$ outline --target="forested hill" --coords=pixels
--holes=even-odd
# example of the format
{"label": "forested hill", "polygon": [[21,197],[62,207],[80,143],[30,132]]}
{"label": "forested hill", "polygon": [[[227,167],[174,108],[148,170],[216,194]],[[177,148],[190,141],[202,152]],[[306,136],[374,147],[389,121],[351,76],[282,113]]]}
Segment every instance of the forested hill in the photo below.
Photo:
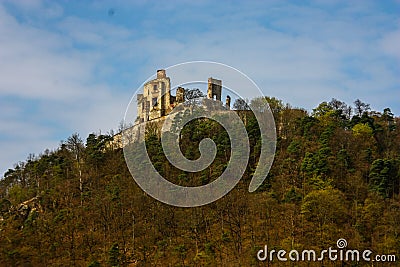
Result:
{"label": "forested hill", "polygon": [[[213,203],[199,208],[177,208],[158,202],[143,192],[134,181],[125,164],[122,149],[110,146],[113,136],[90,134],[84,142],[77,134],[72,135],[54,151],[49,151],[20,163],[6,172],[0,182],[0,266],[260,266],[256,256],[258,250],[266,245],[275,249],[312,249],[319,250],[335,247],[338,238],[345,238],[350,248],[368,249],[381,254],[395,254],[400,261],[400,118],[394,116],[388,108],[380,112],[371,110],[368,105],[358,100],[351,107],[337,100],[322,103],[310,113],[290,106],[275,98],[268,99],[276,121],[278,140],[275,159],[271,170],[263,185],[255,193],[248,193],[247,188],[257,164],[260,151],[260,135],[256,121],[251,113],[238,111],[244,120],[250,139],[251,150],[247,170],[238,185],[228,195]],[[194,159],[199,156],[198,145],[203,138],[210,137],[217,143],[218,153],[212,165],[199,173],[186,173],[174,168],[166,159],[156,130],[147,132],[146,144],[154,166],[166,178],[180,185],[193,186],[209,183],[222,173],[229,159],[230,142],[227,133],[212,120],[196,120],[182,130],[181,137],[181,148],[186,157]],[[321,263],[297,263],[297,266],[321,266]],[[280,262],[271,262],[268,266],[287,266]],[[324,262],[325,266],[338,266],[331,262]]]}

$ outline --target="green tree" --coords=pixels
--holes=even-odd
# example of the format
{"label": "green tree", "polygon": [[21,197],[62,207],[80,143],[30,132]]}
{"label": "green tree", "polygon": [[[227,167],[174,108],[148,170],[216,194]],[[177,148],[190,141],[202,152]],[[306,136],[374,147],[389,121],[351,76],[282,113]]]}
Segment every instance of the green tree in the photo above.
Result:
{"label": "green tree", "polygon": [[368,124],[364,123],[359,123],[354,126],[353,125],[352,132],[355,137],[370,138],[373,134],[373,130]]}
{"label": "green tree", "polygon": [[[301,208],[301,212],[306,220],[316,225],[318,230],[319,230],[321,241],[324,242],[326,241],[327,237],[331,231],[337,229],[338,227],[342,227],[348,216],[348,211],[346,207],[346,202],[344,194],[340,191],[336,189],[330,188],[325,189],[317,190],[312,191],[305,196],[302,203]],[[328,240],[331,238],[330,236]]]}
{"label": "green tree", "polygon": [[120,256],[119,247],[117,243],[114,243],[111,247],[108,252],[108,262],[109,266],[114,267],[119,267],[120,265]]}
{"label": "green tree", "polygon": [[376,159],[372,164],[370,169],[369,178],[369,186],[371,190],[376,192],[380,194],[381,196],[386,197],[391,197],[395,194],[399,194],[399,186],[398,161],[391,159]]}

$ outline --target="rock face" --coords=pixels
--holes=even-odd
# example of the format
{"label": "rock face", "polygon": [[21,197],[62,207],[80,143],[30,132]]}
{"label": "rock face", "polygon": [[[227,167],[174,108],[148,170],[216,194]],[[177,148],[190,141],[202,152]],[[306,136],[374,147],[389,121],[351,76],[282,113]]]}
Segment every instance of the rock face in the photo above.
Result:
{"label": "rock face", "polygon": [[43,213],[43,209],[40,203],[40,197],[36,196],[17,205],[12,205],[8,200],[4,199],[0,201],[0,232],[2,231],[4,226],[9,219],[19,221],[20,223],[20,229],[24,228],[24,223],[29,220],[34,220],[38,214]]}
{"label": "rock face", "polygon": [[24,220],[28,219],[31,216],[38,213],[42,213],[43,212],[43,208],[40,204],[40,198],[37,196],[18,204],[17,206],[11,206],[9,213],[16,216],[21,219]]}

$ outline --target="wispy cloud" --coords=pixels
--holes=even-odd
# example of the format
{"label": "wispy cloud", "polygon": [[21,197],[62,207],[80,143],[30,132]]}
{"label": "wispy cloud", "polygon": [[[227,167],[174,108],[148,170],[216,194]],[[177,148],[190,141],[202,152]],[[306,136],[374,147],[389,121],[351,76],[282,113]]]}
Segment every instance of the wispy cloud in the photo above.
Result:
{"label": "wispy cloud", "polygon": [[[107,131],[118,126],[118,121],[122,119],[125,104],[123,100],[121,106],[121,92],[115,92],[106,84],[98,82],[95,77],[100,68],[97,67],[103,57],[99,55],[100,51],[87,51],[76,48],[74,37],[19,21],[11,15],[0,5],[0,71],[1,75],[0,84],[0,100],[1,105],[0,122],[0,145],[2,152],[0,156],[0,167],[2,172],[31,153],[38,153],[47,148],[56,148],[61,140],[66,138],[75,131],[80,133],[85,137],[89,132],[102,130]],[[65,19],[60,27],[74,21],[70,19]],[[105,25],[99,25],[98,33]],[[101,40],[96,44],[92,44],[97,47],[101,44]]]}

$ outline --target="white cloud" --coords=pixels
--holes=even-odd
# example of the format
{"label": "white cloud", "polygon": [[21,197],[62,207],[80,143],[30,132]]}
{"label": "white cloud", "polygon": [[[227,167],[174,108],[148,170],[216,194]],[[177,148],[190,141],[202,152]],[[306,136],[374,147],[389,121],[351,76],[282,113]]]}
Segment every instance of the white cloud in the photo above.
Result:
{"label": "white cloud", "polygon": [[119,42],[124,41],[130,37],[135,34],[134,28],[129,30],[125,28],[113,25],[109,23],[103,22],[98,22],[90,21],[83,19],[75,17],[67,17],[57,25],[57,28],[61,29],[66,36],[72,41],[81,45],[90,45],[92,49],[108,48],[115,43]]}
{"label": "white cloud", "polygon": [[4,2],[17,8],[21,12],[23,16],[35,16],[39,17],[43,19],[51,19],[60,17],[63,13],[63,8],[59,4],[54,1],[32,0],[5,0]]}
{"label": "white cloud", "polygon": [[384,51],[390,55],[396,57],[398,61],[399,59],[400,61],[400,48],[399,50],[400,44],[400,21],[399,21],[395,30],[392,31],[385,34],[382,39],[381,44],[383,51]]}
{"label": "white cloud", "polygon": [[72,97],[80,94],[79,89],[75,86],[83,83],[90,73],[90,65],[89,61],[85,61],[85,55],[69,54],[68,51],[67,40],[59,35],[27,25],[22,25],[9,15],[0,6],[0,55],[2,79],[0,79],[0,93],[2,94],[41,99],[62,99],[65,97]]}
{"label": "white cloud", "polygon": [[[89,132],[101,130],[106,131],[118,127],[118,123],[122,118],[127,101],[123,98],[124,94],[111,92],[111,87],[95,80],[94,74],[103,57],[96,51],[81,51],[74,47],[75,38],[25,23],[19,22],[0,5],[0,63],[0,72],[2,76],[0,80],[0,103],[2,103],[0,117],[0,146],[2,151],[7,151],[0,159],[0,173],[4,172],[7,168],[12,167],[13,163],[24,160],[29,153],[34,153],[38,154],[47,148],[53,149],[57,147],[61,139],[65,139],[74,132],[79,132],[84,139]],[[94,30],[94,23],[91,30],[90,26],[79,28],[76,24],[76,29],[89,32]],[[72,26],[72,22],[82,23],[76,20],[66,19],[64,25]],[[123,31],[116,32],[110,27],[113,36],[122,37]],[[108,27],[100,24],[96,29],[99,34]],[[99,46],[103,39],[93,44]]]}

